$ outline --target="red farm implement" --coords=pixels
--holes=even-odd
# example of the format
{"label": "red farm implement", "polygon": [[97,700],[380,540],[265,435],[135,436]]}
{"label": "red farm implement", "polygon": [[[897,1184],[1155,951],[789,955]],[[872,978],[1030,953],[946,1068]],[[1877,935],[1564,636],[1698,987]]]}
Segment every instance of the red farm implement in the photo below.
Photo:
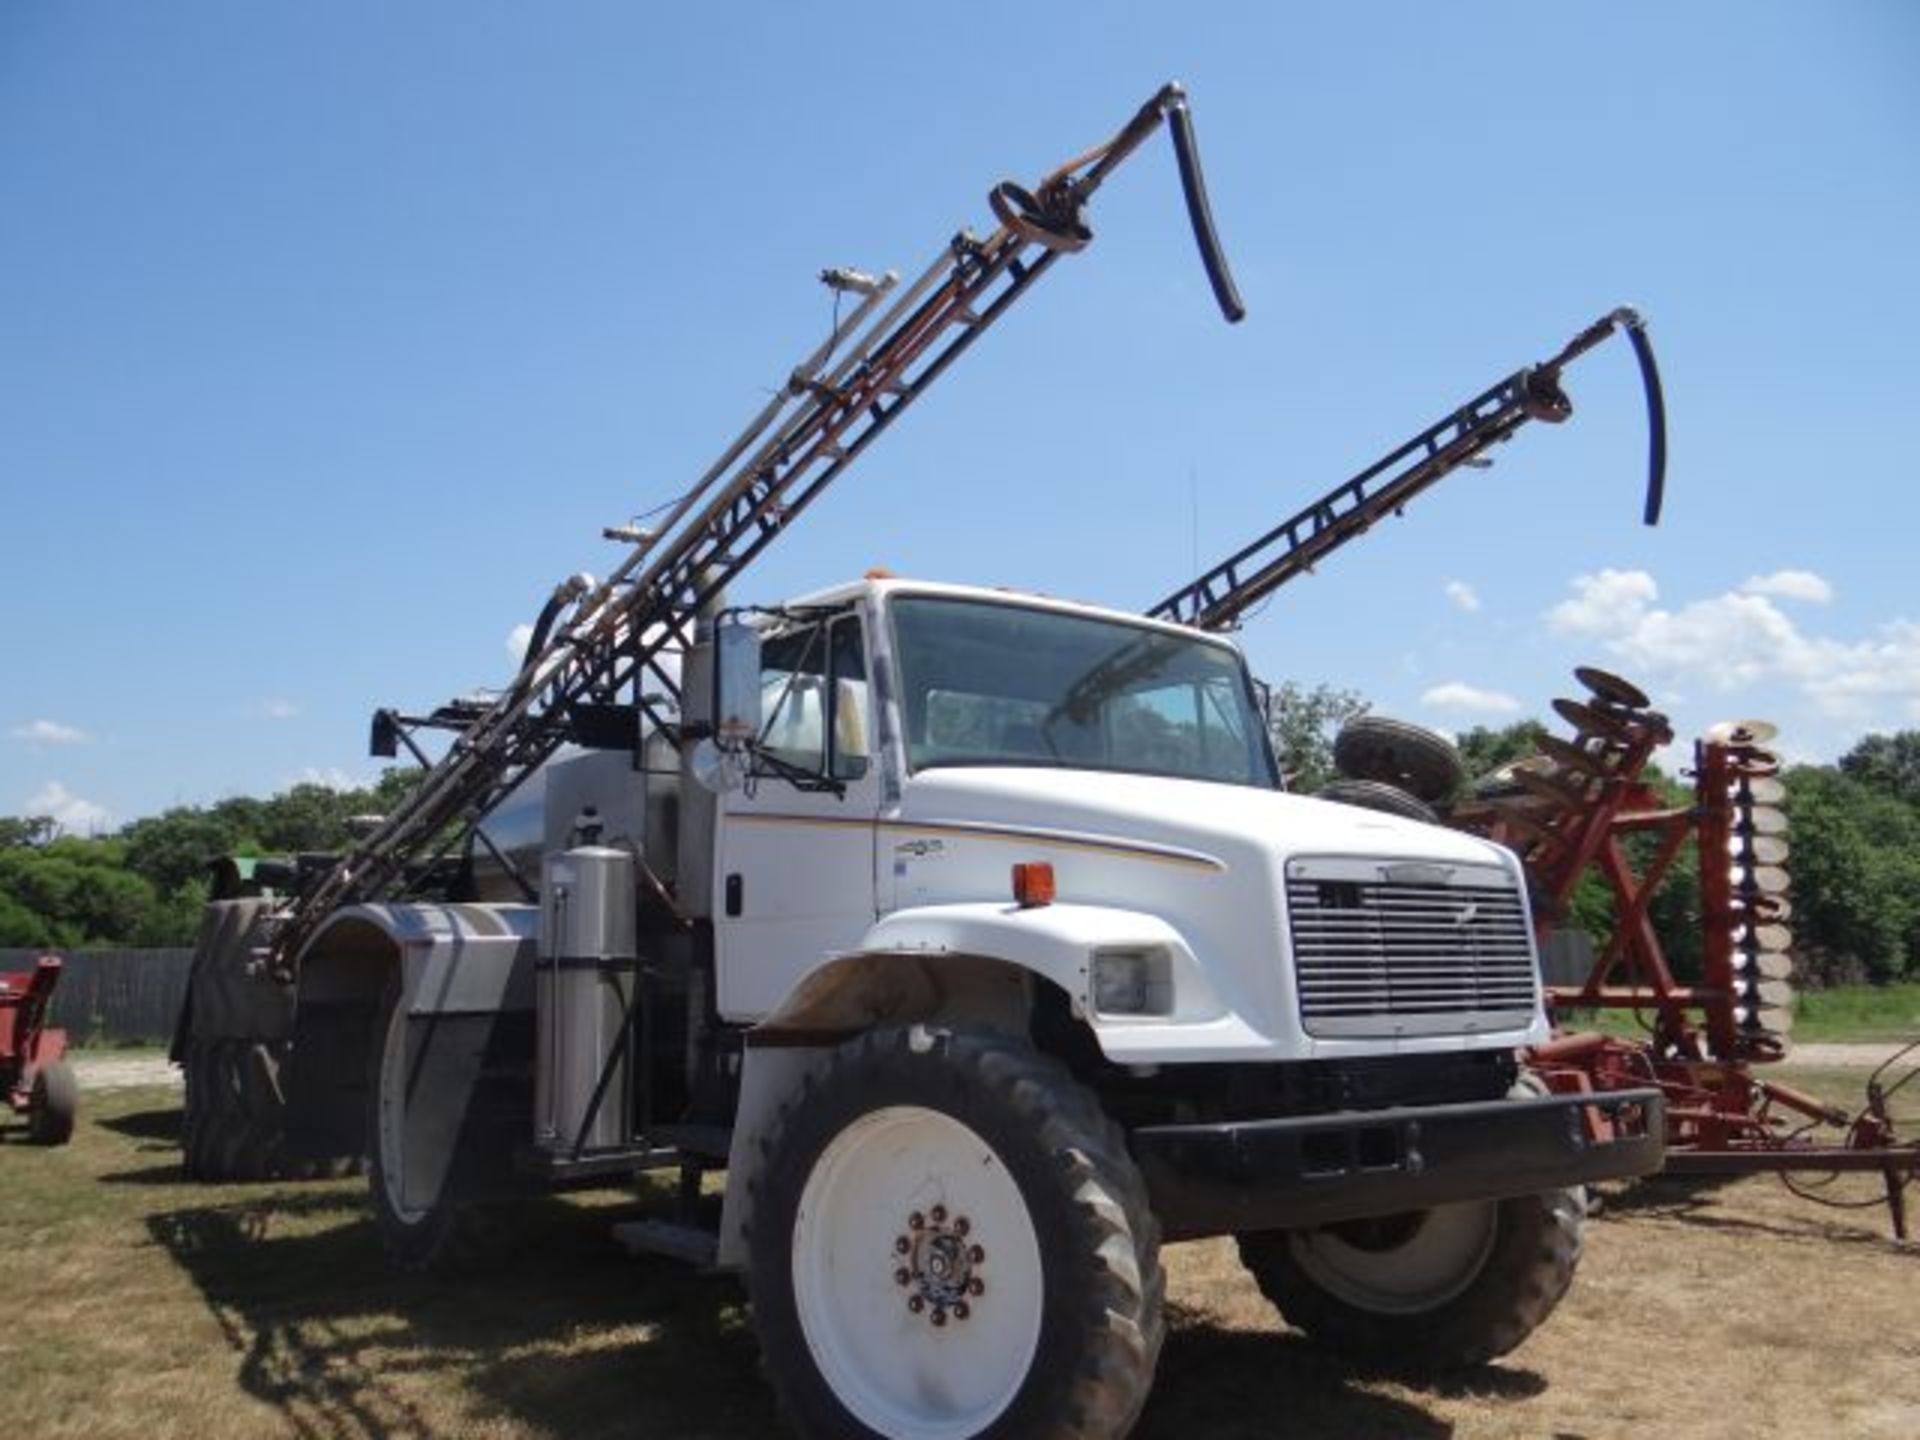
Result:
{"label": "red farm implement", "polygon": [[66,1032],[45,1024],[63,963],[56,955],[39,956],[32,971],[0,972],[0,1092],[13,1112],[26,1116],[28,1137],[36,1143],[58,1145],[70,1139],[78,1110],[78,1083],[71,1067],[65,1060]]}
{"label": "red farm implement", "polygon": [[[1886,1101],[1920,1070],[1892,1071],[1920,1042],[1897,1053],[1870,1075],[1863,1107],[1851,1112],[1760,1075],[1760,1069],[1787,1056],[1792,1000],[1785,797],[1770,724],[1749,721],[1718,724],[1693,744],[1692,794],[1676,800],[1656,789],[1643,772],[1656,751],[1673,740],[1672,727],[1636,686],[1600,670],[1575,671],[1590,698],[1556,700],[1554,708],[1575,734],[1544,737],[1536,755],[1498,772],[1450,816],[1453,823],[1510,844],[1526,862],[1543,952],[1565,957],[1571,932],[1565,928],[1576,884],[1589,872],[1600,875],[1614,900],[1613,934],[1597,952],[1562,961],[1549,997],[1562,1020],[1578,1010],[1631,1011],[1647,1032],[1641,1040],[1564,1030],[1529,1059],[1557,1091],[1603,1091],[1657,1085],[1666,1096],[1668,1174],[1778,1173],[1795,1192],[1828,1201],[1818,1177],[1864,1172],[1880,1175],[1896,1235],[1907,1236],[1904,1190],[1920,1166],[1920,1143],[1898,1141]],[[1697,979],[1679,979],[1662,946],[1650,913],[1655,894],[1691,845],[1698,861],[1700,954]]]}

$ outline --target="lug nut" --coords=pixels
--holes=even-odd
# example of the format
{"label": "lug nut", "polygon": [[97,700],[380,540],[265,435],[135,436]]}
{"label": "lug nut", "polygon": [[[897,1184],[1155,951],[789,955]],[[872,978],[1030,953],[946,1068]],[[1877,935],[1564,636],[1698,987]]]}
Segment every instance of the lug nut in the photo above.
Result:
{"label": "lug nut", "polygon": [[984,1294],[984,1283],[978,1276],[970,1279],[967,1285],[967,1293],[975,1299]]}
{"label": "lug nut", "polygon": [[907,1304],[910,1311],[915,1314],[921,1313],[925,1307],[925,1302],[922,1296],[916,1294],[909,1297]]}
{"label": "lug nut", "polygon": [[957,1321],[964,1321],[970,1317],[970,1307],[965,1300],[955,1302],[952,1308],[953,1318]]}
{"label": "lug nut", "polygon": [[933,1224],[940,1225],[944,1223],[947,1217],[947,1213],[944,1205],[936,1205],[931,1210],[930,1217]]}
{"label": "lug nut", "polygon": [[899,1255],[905,1255],[911,1250],[911,1242],[906,1236],[899,1236],[894,1243],[894,1252]]}
{"label": "lug nut", "polygon": [[926,1221],[921,1212],[915,1211],[909,1215],[909,1229],[916,1232],[924,1228]]}
{"label": "lug nut", "polygon": [[907,1286],[911,1280],[911,1273],[905,1267],[895,1269],[894,1278],[896,1284],[902,1287]]}
{"label": "lug nut", "polygon": [[936,1306],[931,1315],[931,1323],[936,1327],[943,1327],[947,1322],[947,1313],[943,1307]]}
{"label": "lug nut", "polygon": [[955,1218],[952,1228],[955,1234],[964,1238],[970,1231],[970,1223],[969,1218],[963,1215]]}
{"label": "lug nut", "polygon": [[970,1263],[978,1265],[986,1259],[984,1249],[978,1245],[972,1245],[967,1252]]}

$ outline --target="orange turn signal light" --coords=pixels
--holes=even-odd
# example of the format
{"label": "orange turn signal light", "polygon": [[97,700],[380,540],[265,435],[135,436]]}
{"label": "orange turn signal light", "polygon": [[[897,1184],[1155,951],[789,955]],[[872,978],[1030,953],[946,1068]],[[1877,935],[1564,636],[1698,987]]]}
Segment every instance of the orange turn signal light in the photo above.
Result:
{"label": "orange turn signal light", "polygon": [[1012,885],[1014,897],[1018,905],[1024,908],[1034,908],[1052,904],[1056,894],[1055,877],[1052,865],[1046,862],[1015,863],[1012,868]]}

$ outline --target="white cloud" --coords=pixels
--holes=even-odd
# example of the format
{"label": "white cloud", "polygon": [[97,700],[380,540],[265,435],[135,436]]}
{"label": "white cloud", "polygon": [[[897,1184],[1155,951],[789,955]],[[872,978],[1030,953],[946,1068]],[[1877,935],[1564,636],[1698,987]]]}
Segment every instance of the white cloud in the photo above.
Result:
{"label": "white cloud", "polygon": [[259,711],[266,718],[272,720],[285,720],[298,717],[301,713],[301,708],[297,703],[281,698],[271,698],[260,702]]}
{"label": "white cloud", "polygon": [[1473,586],[1461,580],[1448,580],[1443,587],[1444,593],[1449,601],[1459,610],[1466,613],[1478,612],[1482,607],[1482,603]]}
{"label": "white cloud", "polygon": [[50,782],[24,802],[21,813],[26,816],[49,816],[66,832],[74,834],[91,834],[108,828],[112,816],[105,807],[77,796],[57,780]]}
{"label": "white cloud", "polygon": [[1657,586],[1652,576],[1644,571],[1619,571],[1604,569],[1598,575],[1578,575],[1572,583],[1576,597],[1555,606],[1548,614],[1548,623],[1556,630],[1584,634],[1602,634],[1629,626],[1657,596]]}
{"label": "white cloud", "polygon": [[[1906,620],[1889,621],[1868,639],[1846,640],[1807,633],[1766,594],[1748,586],[1667,609],[1657,606],[1658,587],[1648,573],[1606,571],[1574,578],[1572,598],[1550,609],[1546,619],[1553,630],[1592,637],[1634,669],[1657,679],[1678,676],[1724,693],[1769,681],[1796,689],[1821,713],[1869,725],[1889,711],[1909,710],[1920,697],[1920,624]],[[1781,572],[1758,580],[1773,585],[1774,594],[1809,600],[1824,582],[1807,572]]]}
{"label": "white cloud", "polygon": [[511,628],[505,640],[506,647],[515,665],[519,666],[523,663],[533,632],[533,625],[526,623],[520,623]]}
{"label": "white cloud", "polygon": [[1450,681],[1429,689],[1420,696],[1420,704],[1431,709],[1461,711],[1486,714],[1513,714],[1521,708],[1518,700],[1502,692],[1478,687],[1459,681]]}
{"label": "white cloud", "polygon": [[1834,593],[1832,585],[1818,574],[1805,570],[1783,569],[1768,575],[1750,577],[1740,588],[1741,593],[1822,604],[1830,602]]}
{"label": "white cloud", "polygon": [[9,733],[11,738],[37,744],[50,745],[75,745],[89,742],[92,737],[82,729],[49,719],[37,719],[14,728]]}

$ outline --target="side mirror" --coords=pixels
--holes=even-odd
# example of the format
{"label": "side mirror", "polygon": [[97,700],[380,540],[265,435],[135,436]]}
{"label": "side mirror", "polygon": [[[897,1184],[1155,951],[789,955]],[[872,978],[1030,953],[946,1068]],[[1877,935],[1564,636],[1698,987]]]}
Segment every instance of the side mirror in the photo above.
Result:
{"label": "side mirror", "polygon": [[721,621],[714,629],[714,740],[722,751],[742,753],[759,737],[763,721],[761,711],[761,636],[752,626],[736,621]]}

